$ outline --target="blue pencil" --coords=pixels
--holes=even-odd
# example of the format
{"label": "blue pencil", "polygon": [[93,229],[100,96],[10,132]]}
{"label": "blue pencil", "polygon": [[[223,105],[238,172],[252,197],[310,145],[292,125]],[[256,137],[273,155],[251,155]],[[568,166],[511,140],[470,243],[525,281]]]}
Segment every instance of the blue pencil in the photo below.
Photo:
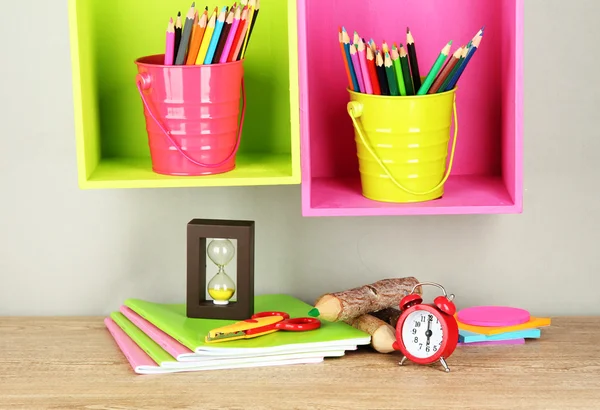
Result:
{"label": "blue pencil", "polygon": [[216,50],[225,21],[226,17],[227,6],[224,6],[219,15],[215,27],[215,29],[210,41],[209,46],[204,62],[205,65],[211,64]]}
{"label": "blue pencil", "polygon": [[342,28],[343,34],[343,39],[344,47],[349,68],[353,83],[353,87],[356,92],[360,92],[360,87],[358,83],[357,76],[353,66],[350,51],[350,39],[345,27]]}
{"label": "blue pencil", "polygon": [[445,89],[443,91],[447,91],[451,90],[455,87],[466,68],[469,62],[477,50],[481,42],[483,34],[483,29],[473,40],[469,51],[466,57],[459,68],[457,70]]}

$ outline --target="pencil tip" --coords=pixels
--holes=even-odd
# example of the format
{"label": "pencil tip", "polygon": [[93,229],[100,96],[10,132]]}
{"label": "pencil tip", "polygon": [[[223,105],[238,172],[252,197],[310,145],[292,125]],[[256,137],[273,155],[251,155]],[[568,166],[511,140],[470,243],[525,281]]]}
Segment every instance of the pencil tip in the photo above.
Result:
{"label": "pencil tip", "polygon": [[342,31],[345,32],[346,32],[345,26],[342,26]]}
{"label": "pencil tip", "polygon": [[181,12],[179,11],[177,15],[179,18],[181,16]]}
{"label": "pencil tip", "polygon": [[195,2],[193,2],[191,6],[193,8],[195,8]]}
{"label": "pencil tip", "polygon": [[408,26],[407,28],[407,34],[411,33],[410,32],[410,28]]}

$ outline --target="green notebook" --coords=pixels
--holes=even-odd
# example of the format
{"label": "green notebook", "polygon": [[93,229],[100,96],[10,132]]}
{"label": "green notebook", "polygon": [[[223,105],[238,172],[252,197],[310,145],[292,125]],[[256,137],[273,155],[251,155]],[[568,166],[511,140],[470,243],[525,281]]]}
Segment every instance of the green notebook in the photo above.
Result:
{"label": "green notebook", "polygon": [[[208,344],[203,340],[210,330],[237,322],[236,320],[195,319],[186,318],[186,304],[159,304],[137,299],[127,299],[125,305],[191,350],[199,354],[214,352],[220,352],[232,355],[252,352],[256,354],[270,352],[327,347],[355,345],[366,345],[370,343],[370,335],[343,322],[332,322],[322,321],[321,328],[316,330],[301,332],[280,331],[254,338],[228,341],[219,343]],[[282,294],[255,296],[255,312],[274,311],[282,311],[288,313],[291,318],[302,317],[307,317],[308,313],[313,307],[294,297]]]}

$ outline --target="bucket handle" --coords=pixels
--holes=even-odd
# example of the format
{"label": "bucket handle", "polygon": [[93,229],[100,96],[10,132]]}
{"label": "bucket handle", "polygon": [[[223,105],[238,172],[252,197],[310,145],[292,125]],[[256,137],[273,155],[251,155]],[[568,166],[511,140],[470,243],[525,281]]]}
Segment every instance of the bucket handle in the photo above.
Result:
{"label": "bucket handle", "polygon": [[358,120],[358,119],[362,114],[363,108],[362,104],[356,101],[350,101],[347,105],[347,110],[350,116],[362,142],[370,153],[395,185],[406,193],[413,195],[427,195],[435,191],[444,185],[450,175],[453,163],[457,136],[458,136],[458,123],[456,105],[456,100],[454,97],[453,105],[454,125],[455,123],[453,141],[450,159],[447,171],[440,183],[428,191],[424,192],[415,192],[405,187],[397,181],[371,147],[367,142],[364,135],[365,134]]}
{"label": "bucket handle", "polygon": [[136,79],[137,87],[145,107],[153,120],[157,124],[168,140],[176,149],[181,155],[194,164],[202,167],[211,168],[216,168],[222,166],[233,158],[236,154],[240,146],[246,107],[246,100],[244,80],[242,77],[241,89],[243,102],[242,111],[236,144],[230,155],[222,161],[216,164],[206,164],[195,160],[185,153],[183,149],[172,138],[169,131],[167,131],[161,122],[157,119],[144,96],[143,89],[147,89],[150,87],[149,78],[138,74]]}

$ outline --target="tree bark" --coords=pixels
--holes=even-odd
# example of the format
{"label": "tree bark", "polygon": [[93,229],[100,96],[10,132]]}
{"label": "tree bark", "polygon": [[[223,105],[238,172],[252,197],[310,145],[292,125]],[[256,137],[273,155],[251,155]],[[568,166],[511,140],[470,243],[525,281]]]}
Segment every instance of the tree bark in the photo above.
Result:
{"label": "tree bark", "polygon": [[[417,279],[413,277],[384,279],[374,283],[344,291],[326,294],[320,297],[315,304],[315,308],[319,310],[319,317],[328,321],[344,321],[355,318],[367,313],[377,311],[391,307],[398,306],[401,299],[409,293],[419,283]],[[415,289],[415,293],[421,294],[422,291],[420,285]]]}

